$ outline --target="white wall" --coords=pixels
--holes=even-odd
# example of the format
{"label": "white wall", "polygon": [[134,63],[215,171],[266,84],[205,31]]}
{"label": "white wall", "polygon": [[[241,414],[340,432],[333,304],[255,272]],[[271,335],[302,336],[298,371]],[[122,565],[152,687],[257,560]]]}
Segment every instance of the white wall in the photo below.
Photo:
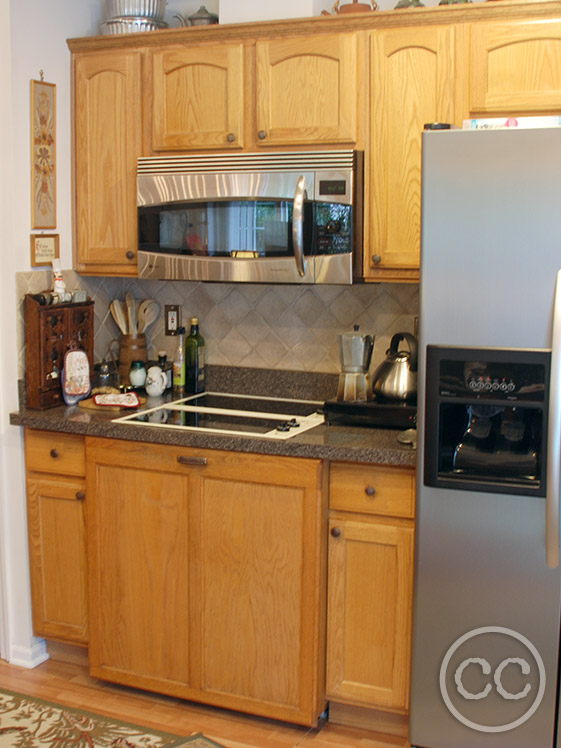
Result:
{"label": "white wall", "polygon": [[0,117],[0,219],[2,243],[2,288],[0,296],[0,348],[4,353],[0,360],[0,570],[3,574],[3,594],[0,598],[4,612],[0,644],[0,655],[16,664],[33,666],[45,658],[44,644],[32,636],[29,589],[21,429],[9,425],[9,413],[18,407],[17,382],[17,308],[20,300],[16,298],[15,272],[30,269],[30,79],[39,79],[42,68],[46,81],[57,84],[57,231],[60,235],[62,267],[71,267],[70,101],[70,57],[65,38],[96,34],[102,12],[99,0],[52,0],[48,3],[38,0],[0,0],[0,67],[3,71],[3,100],[12,102],[12,117]]}

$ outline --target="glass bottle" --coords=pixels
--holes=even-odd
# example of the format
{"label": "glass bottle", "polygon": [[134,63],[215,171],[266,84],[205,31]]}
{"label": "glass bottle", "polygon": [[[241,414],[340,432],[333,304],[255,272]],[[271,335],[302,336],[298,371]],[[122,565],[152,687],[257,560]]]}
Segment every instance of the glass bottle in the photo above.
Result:
{"label": "glass bottle", "polygon": [[195,317],[190,319],[190,332],[185,342],[186,376],[185,390],[189,393],[197,393],[205,390],[205,341],[199,331],[199,319]]}
{"label": "glass bottle", "polygon": [[178,343],[173,362],[173,388],[176,393],[180,394],[184,391],[186,370],[185,363],[185,353],[184,336],[186,331],[184,327],[179,327],[177,331],[178,339]]}
{"label": "glass bottle", "polygon": [[158,351],[158,364],[163,371],[166,375],[166,390],[170,390],[172,387],[172,364],[167,362],[167,355],[165,351]]}

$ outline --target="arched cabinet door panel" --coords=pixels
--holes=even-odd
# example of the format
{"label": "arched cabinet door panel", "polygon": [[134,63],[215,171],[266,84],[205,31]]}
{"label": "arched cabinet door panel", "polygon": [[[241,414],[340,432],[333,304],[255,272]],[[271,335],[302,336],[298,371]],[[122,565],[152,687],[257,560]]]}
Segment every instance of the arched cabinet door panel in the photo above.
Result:
{"label": "arched cabinet door panel", "polygon": [[152,111],[152,146],[155,151],[203,149],[238,149],[243,147],[243,112],[244,96],[243,73],[243,44],[223,44],[214,46],[184,47],[169,47],[152,53],[153,106]]}
{"label": "arched cabinet door panel", "polygon": [[76,204],[76,269],[84,274],[137,275],[136,163],[142,147],[141,80],[141,51],[104,52],[75,54],[75,113],[74,117]]}
{"label": "arched cabinet door panel", "polygon": [[256,82],[257,102],[255,143],[261,146],[299,144],[355,143],[357,138],[357,40],[354,34],[336,34],[256,42]]}

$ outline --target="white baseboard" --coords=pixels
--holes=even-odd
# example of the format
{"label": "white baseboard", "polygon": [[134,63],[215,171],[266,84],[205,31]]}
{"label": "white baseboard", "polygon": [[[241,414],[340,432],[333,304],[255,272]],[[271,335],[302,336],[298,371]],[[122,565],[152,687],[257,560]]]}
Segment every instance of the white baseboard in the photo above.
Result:
{"label": "white baseboard", "polygon": [[9,662],[10,664],[31,669],[36,667],[48,659],[49,655],[46,648],[46,642],[43,640],[36,640],[32,646],[11,645],[9,655]]}

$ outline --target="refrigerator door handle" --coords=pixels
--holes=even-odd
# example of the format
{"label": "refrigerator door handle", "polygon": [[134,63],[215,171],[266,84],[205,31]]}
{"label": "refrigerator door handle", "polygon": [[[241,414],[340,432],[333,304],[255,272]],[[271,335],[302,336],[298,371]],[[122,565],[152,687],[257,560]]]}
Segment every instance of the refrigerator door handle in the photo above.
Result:
{"label": "refrigerator door handle", "polygon": [[550,395],[548,437],[547,464],[546,521],[546,557],[547,565],[551,568],[557,568],[559,564],[560,516],[560,505],[561,435],[561,269],[557,274],[554,300],[551,351]]}

